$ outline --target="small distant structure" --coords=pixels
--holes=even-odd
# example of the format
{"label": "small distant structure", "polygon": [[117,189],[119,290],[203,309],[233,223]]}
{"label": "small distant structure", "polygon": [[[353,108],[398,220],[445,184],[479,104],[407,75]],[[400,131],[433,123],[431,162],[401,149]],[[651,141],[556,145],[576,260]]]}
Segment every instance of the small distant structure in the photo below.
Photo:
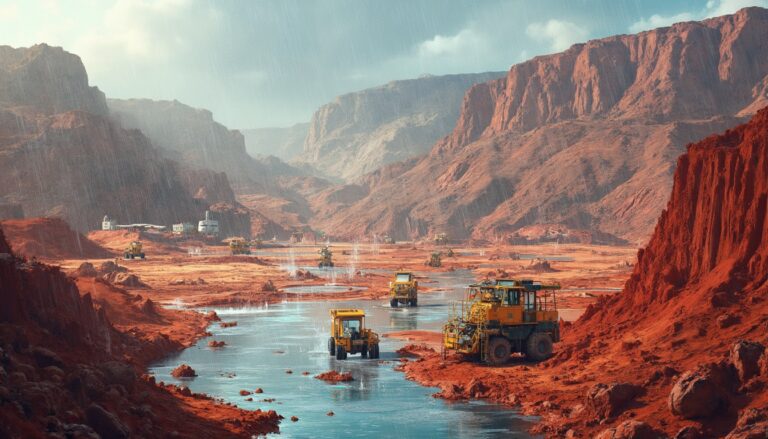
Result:
{"label": "small distant structure", "polygon": [[300,231],[295,231],[291,234],[289,242],[292,243],[300,243],[302,242],[304,237],[304,233]]}
{"label": "small distant structure", "polygon": [[172,233],[175,235],[188,235],[195,231],[195,227],[194,224],[186,222],[175,224],[172,225]]}
{"label": "small distant structure", "polygon": [[117,230],[117,222],[109,217],[108,215],[105,215],[102,222],[102,230],[111,231]]}
{"label": "small distant structure", "polygon": [[210,211],[206,211],[204,220],[199,221],[198,226],[198,232],[204,235],[209,236],[215,236],[219,234],[219,222],[210,218]]}

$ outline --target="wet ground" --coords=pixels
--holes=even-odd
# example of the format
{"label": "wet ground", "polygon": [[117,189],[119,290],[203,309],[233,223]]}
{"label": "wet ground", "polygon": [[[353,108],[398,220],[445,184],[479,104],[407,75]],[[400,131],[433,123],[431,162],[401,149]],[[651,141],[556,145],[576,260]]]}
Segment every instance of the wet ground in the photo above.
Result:
{"label": "wet ground", "polygon": [[[393,370],[398,358],[395,352],[404,342],[382,337],[380,361],[361,359],[358,354],[340,362],[328,354],[327,347],[330,322],[328,310],[334,307],[354,307],[366,310],[367,325],[380,333],[407,330],[438,330],[453,308],[452,302],[463,297],[465,286],[475,279],[468,269],[444,273],[430,273],[431,287],[437,287],[439,291],[422,296],[416,308],[390,308],[385,301],[311,302],[296,302],[276,304],[261,308],[215,309],[225,321],[236,320],[239,325],[228,328],[212,327],[213,338],[228,343],[223,349],[207,348],[207,338],[175,357],[165,359],[151,369],[160,381],[179,382],[170,376],[171,369],[181,363],[190,364],[200,376],[186,383],[194,392],[204,392],[246,408],[274,409],[286,417],[298,416],[299,422],[284,420],[281,426],[282,437],[334,438],[346,436],[357,437],[453,437],[457,438],[532,437],[526,433],[533,419],[518,415],[508,408],[479,402],[465,403],[450,403],[430,397],[436,390],[406,380],[402,373]],[[331,385],[312,377],[317,374],[331,369],[352,374],[355,381]],[[265,393],[250,395],[255,401],[247,402],[239,390],[252,390],[262,387]],[[331,410],[335,416],[326,415]]]}

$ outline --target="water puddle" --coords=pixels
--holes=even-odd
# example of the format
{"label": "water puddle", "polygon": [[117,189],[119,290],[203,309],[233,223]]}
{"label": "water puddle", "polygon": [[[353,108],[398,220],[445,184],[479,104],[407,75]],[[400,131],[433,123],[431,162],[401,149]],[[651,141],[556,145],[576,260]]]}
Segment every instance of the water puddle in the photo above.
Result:
{"label": "water puddle", "polygon": [[368,288],[363,286],[345,285],[303,285],[299,286],[283,287],[282,291],[287,293],[304,294],[338,293],[367,290]]}
{"label": "water puddle", "polygon": [[[339,306],[365,309],[368,326],[380,333],[405,330],[439,330],[450,312],[453,301],[463,297],[465,286],[474,279],[470,270],[458,270],[450,273],[429,273],[442,290],[419,297],[419,307],[391,309],[384,301],[314,302],[288,302],[261,308],[215,309],[225,321],[237,320],[238,325],[230,328],[211,327],[213,338],[228,343],[223,349],[209,349],[206,338],[175,357],[166,359],[150,368],[159,380],[179,383],[169,375],[173,368],[182,363],[190,364],[200,376],[186,383],[194,392],[204,392],[249,409],[274,409],[286,417],[281,426],[281,437],[294,438],[380,437],[435,437],[462,438],[531,437],[526,431],[535,419],[517,414],[506,407],[481,402],[451,403],[430,397],[437,389],[424,387],[405,379],[402,373],[393,370],[398,358],[395,352],[404,342],[388,338],[381,338],[381,362],[363,359],[355,355],[339,362],[326,351],[330,322],[328,309]],[[331,386],[312,377],[317,374],[332,369],[353,374],[355,381]],[[253,395],[254,401],[249,403],[238,393],[241,389],[252,390],[262,387],[265,393]],[[293,423],[289,418],[296,415],[300,421]],[[274,402],[262,401],[274,397]],[[335,416],[326,416],[332,410]]]}

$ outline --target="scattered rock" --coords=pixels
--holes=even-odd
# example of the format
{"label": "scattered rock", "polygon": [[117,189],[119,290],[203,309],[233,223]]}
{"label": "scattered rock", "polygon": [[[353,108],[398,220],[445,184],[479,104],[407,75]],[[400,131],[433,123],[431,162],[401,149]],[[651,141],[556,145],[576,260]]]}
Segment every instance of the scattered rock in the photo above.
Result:
{"label": "scattered rock", "polygon": [[605,430],[598,435],[595,439],[657,439],[664,436],[657,432],[646,423],[634,420],[628,420],[620,424],[616,427]]}
{"label": "scattered rock", "polygon": [[240,396],[247,396],[252,394],[253,393],[247,390],[240,390],[239,393]]}
{"label": "scattered rock", "polygon": [[91,404],[86,410],[85,415],[87,423],[92,427],[95,432],[105,438],[110,438],[121,439],[130,437],[130,433],[126,426],[123,425],[115,415],[109,412],[102,407],[96,404]]}
{"label": "scattered rock", "polygon": [[718,409],[727,402],[727,395],[734,387],[737,380],[728,364],[718,364],[710,363],[701,366],[695,370],[685,372],[674,385],[669,395],[668,406],[672,413],[686,419],[692,419],[713,416]]}
{"label": "scattered rock", "polygon": [[676,434],[673,439],[704,439],[704,437],[700,431],[696,427],[690,426],[686,426],[679,430]]}
{"label": "scattered rock", "polygon": [[585,400],[585,406],[601,420],[615,417],[622,413],[630,402],[644,390],[641,387],[627,383],[617,383],[607,384],[600,383],[593,386],[587,393]]}
{"label": "scattered rock", "polygon": [[97,277],[98,273],[95,267],[92,263],[88,262],[82,262],[73,274],[77,277]]}
{"label": "scattered rock", "polygon": [[236,327],[238,323],[236,322],[238,321],[226,322],[222,322],[224,321],[220,322],[220,326],[221,328],[225,328]]}
{"label": "scattered rock", "polygon": [[743,411],[740,415],[735,427],[726,437],[726,439],[765,439],[768,435],[768,415],[764,409],[760,410],[752,408]]}
{"label": "scattered rock", "polygon": [[302,375],[306,376],[310,374],[311,373],[307,371],[303,371],[302,374]]}
{"label": "scattered rock", "polygon": [[259,394],[263,393],[263,389],[259,387],[260,388],[256,388],[253,393],[258,394]]}
{"label": "scattered rock", "polygon": [[330,411],[325,415],[329,416],[333,416],[336,414],[332,411]]}
{"label": "scattered rock", "polygon": [[760,343],[751,341],[741,340],[732,346],[730,353],[730,360],[736,369],[742,383],[745,383],[753,377],[760,373],[760,359],[766,348]]}
{"label": "scattered rock", "polygon": [[223,341],[210,340],[207,344],[208,347],[215,348],[220,348],[225,346],[226,344],[226,342],[222,340]]}
{"label": "scattered rock", "polygon": [[268,280],[268,281],[262,284],[261,290],[264,292],[274,292],[278,290],[272,281],[273,280]]}
{"label": "scattered rock", "polygon": [[293,371],[289,369],[284,372],[287,374],[293,374]]}
{"label": "scattered rock", "polygon": [[109,361],[99,365],[99,370],[103,373],[105,384],[116,384],[121,385],[126,389],[130,391],[132,390],[135,384],[137,377],[135,370],[130,365],[116,361]]}
{"label": "scattered rock", "polygon": [[253,400],[253,398],[251,397],[249,397],[245,399],[245,401],[250,402],[254,401]]}
{"label": "scattered rock", "polygon": [[296,416],[291,416],[290,420],[293,422],[296,422],[300,419]]}
{"label": "scattered rock", "polygon": [[336,371],[332,370],[316,375],[315,378],[331,383],[346,382],[353,381],[353,377],[351,373],[340,373]]}
{"label": "scattered rock", "polygon": [[716,321],[718,325],[721,329],[727,328],[735,324],[740,322],[740,318],[738,316],[728,313],[726,313],[719,316]]}
{"label": "scattered rock", "polygon": [[105,261],[100,265],[98,270],[98,274],[103,275],[116,272],[128,272],[127,268],[119,265],[113,261]]}
{"label": "scattered rock", "polygon": [[138,288],[150,288],[147,284],[143,283],[137,275],[121,272],[113,272],[103,276],[103,279],[111,283],[116,285],[120,285],[125,287]]}
{"label": "scattered rock", "polygon": [[218,315],[215,311],[211,310],[206,315],[206,320],[210,322],[217,322],[221,321],[220,317]]}
{"label": "scattered rock", "polygon": [[43,368],[49,366],[55,366],[60,368],[64,368],[64,364],[57,354],[50,350],[42,347],[36,347],[31,350],[31,354],[35,361],[38,367]]}
{"label": "scattered rock", "polygon": [[196,371],[187,364],[183,364],[175,368],[171,373],[171,375],[176,378],[193,378],[197,376]]}

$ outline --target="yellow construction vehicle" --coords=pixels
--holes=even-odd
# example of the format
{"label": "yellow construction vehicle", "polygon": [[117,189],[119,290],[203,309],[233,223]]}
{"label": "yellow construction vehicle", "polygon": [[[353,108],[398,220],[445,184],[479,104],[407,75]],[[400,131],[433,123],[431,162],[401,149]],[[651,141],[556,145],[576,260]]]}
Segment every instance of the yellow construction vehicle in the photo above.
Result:
{"label": "yellow construction vehicle", "polygon": [[128,260],[129,259],[137,259],[135,258],[145,259],[145,254],[142,249],[142,243],[139,241],[132,241],[126,249],[124,253],[124,259]]}
{"label": "yellow construction vehicle", "polygon": [[395,244],[395,240],[390,235],[386,234],[384,235],[383,236],[383,243],[386,244]]}
{"label": "yellow construction vehicle", "polygon": [[337,360],[342,360],[346,359],[348,354],[353,354],[360,353],[362,358],[379,359],[379,338],[377,334],[371,330],[365,328],[365,314],[363,310],[359,309],[330,309],[331,323],[331,336],[328,341],[328,349],[331,356],[335,356]]}
{"label": "yellow construction vehicle", "polygon": [[442,245],[447,244],[448,240],[447,234],[445,233],[439,233],[434,236],[434,243],[437,245]]}
{"label": "yellow construction vehicle", "polygon": [[395,273],[393,280],[389,283],[390,293],[390,306],[393,308],[397,308],[399,303],[406,304],[413,306],[417,306],[418,296],[418,284],[413,273],[404,271],[399,271]]}
{"label": "yellow construction vehicle", "polygon": [[232,255],[251,255],[250,245],[245,239],[239,238],[234,238],[229,241],[229,248]]}
{"label": "yellow construction vehicle", "polygon": [[319,251],[320,255],[320,260],[318,264],[318,268],[331,267],[335,266],[332,260],[332,253],[329,247],[325,246]]}
{"label": "yellow construction vehicle", "polygon": [[478,357],[483,362],[494,365],[507,363],[512,352],[524,353],[529,360],[540,361],[552,356],[553,343],[560,340],[559,324],[555,291],[560,289],[560,284],[546,284],[531,280],[498,279],[470,286],[465,300],[460,303],[460,307],[443,327],[444,349]]}
{"label": "yellow construction vehicle", "polygon": [[303,239],[304,233],[300,231],[295,231],[291,233],[290,240],[291,243],[299,243],[303,241]]}
{"label": "yellow construction vehicle", "polygon": [[433,252],[430,257],[430,261],[429,259],[425,264],[426,265],[432,267],[438,268],[441,267],[441,252]]}

